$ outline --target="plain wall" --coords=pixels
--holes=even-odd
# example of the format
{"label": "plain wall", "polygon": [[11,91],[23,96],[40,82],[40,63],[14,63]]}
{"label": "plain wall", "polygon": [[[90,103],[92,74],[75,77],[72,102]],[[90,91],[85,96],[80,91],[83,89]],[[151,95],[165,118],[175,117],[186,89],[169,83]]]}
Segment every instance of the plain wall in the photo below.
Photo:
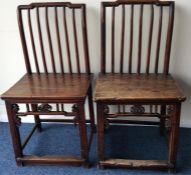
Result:
{"label": "plain wall", "polygon": [[[178,81],[184,92],[187,98],[187,101],[183,103],[182,107],[181,120],[181,125],[184,126],[191,127],[191,71],[190,66],[191,68],[191,0],[176,0],[175,21],[173,39],[170,68],[171,72]],[[32,2],[38,2],[38,1],[22,0],[13,1],[9,0],[2,0],[0,7],[0,95],[5,91],[19,79],[25,72],[25,68],[23,55],[21,45],[17,22],[17,18],[16,11],[17,6],[21,4],[28,4]],[[69,0],[72,2],[79,3],[77,2],[87,3],[87,17],[89,44],[89,49],[92,68],[92,72],[99,73],[100,63],[100,0]],[[0,121],[7,121],[7,117],[5,109],[4,102],[0,99]],[[24,121],[31,122],[31,120],[26,120]],[[45,1],[43,0],[39,1],[41,2]]]}

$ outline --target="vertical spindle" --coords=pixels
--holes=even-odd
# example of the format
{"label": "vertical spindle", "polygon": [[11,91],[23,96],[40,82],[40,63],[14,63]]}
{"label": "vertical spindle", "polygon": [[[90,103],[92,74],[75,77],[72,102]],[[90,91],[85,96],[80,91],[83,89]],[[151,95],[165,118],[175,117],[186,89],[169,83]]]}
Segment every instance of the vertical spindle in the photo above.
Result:
{"label": "vertical spindle", "polygon": [[143,6],[144,8],[143,4],[140,5],[140,9],[139,24],[139,37],[138,41],[139,39],[138,44],[138,58],[137,69],[137,73],[140,74],[141,67],[141,63],[142,49],[142,33],[143,19]]}
{"label": "vertical spindle", "polygon": [[52,68],[53,72],[56,73],[56,69],[55,65],[54,56],[52,43],[50,31],[48,15],[48,7],[46,7],[45,12],[46,14],[45,16],[46,20],[45,18],[46,23],[46,27],[47,31],[48,40],[50,51],[51,58]]}
{"label": "vertical spindle", "polygon": [[132,69],[132,60],[133,46],[133,34],[134,26],[133,28],[134,14],[134,6],[132,3],[131,7],[131,11],[130,22],[130,39],[129,43],[130,41],[129,46],[129,72],[131,75]]}
{"label": "vertical spindle", "polygon": [[45,55],[44,46],[42,36],[41,26],[40,21],[39,13],[39,9],[37,6],[36,14],[37,20],[37,24],[39,36],[40,45],[42,58],[43,64],[44,69],[45,73],[48,73],[46,60]]}
{"label": "vertical spindle", "polygon": [[121,45],[120,60],[120,73],[123,73],[123,67],[124,53],[124,45],[125,31],[125,5],[122,5],[122,20],[121,35]]}
{"label": "vertical spindle", "polygon": [[147,57],[146,72],[148,74],[149,74],[150,64],[151,51],[152,41],[153,30],[154,16],[154,6],[153,5],[149,6],[151,7],[150,22],[149,35],[148,44]]}

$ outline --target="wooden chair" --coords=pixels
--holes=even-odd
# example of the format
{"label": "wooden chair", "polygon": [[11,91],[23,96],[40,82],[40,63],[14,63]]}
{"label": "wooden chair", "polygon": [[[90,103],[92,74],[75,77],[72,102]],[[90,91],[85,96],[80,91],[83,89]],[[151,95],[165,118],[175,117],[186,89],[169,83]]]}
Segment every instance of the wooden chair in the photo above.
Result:
{"label": "wooden chair", "polygon": [[[85,4],[74,4],[67,2],[51,2],[47,3],[33,3],[29,5],[22,5],[18,7],[18,21],[22,45],[23,49],[27,72],[15,85],[1,96],[5,100],[14,150],[16,161],[18,166],[28,164],[55,164],[78,165],[88,165],[88,159],[90,146],[94,129],[94,116],[92,100],[91,83],[93,76],[90,70],[86,22],[86,8]],[[79,130],[81,157],[68,156],[42,156],[24,155],[23,150],[36,129],[41,131],[41,122],[73,122],[79,125]],[[19,128],[21,121],[21,117],[34,115],[35,125],[26,139],[22,144],[21,142]],[[41,115],[52,115],[75,116],[71,119],[62,119],[40,118]],[[86,120],[84,110],[86,97],[88,97],[90,120]],[[90,122],[91,128],[91,132],[90,139],[88,140],[86,128],[86,122]],[[69,110],[68,104],[72,104],[72,110]],[[56,144],[54,149],[57,149]]]}
{"label": "wooden chair", "polygon": [[[94,95],[94,99],[97,104],[97,141],[99,165],[100,168],[113,166],[118,167],[143,168],[157,168],[174,170],[176,165],[176,157],[181,106],[181,102],[186,99],[173,77],[169,73],[169,68],[171,44],[173,28],[174,14],[174,1],[144,0],[119,0],[114,2],[102,2],[101,11],[101,72],[97,79]],[[169,147],[168,160],[134,160],[110,158],[106,159],[104,155],[104,131],[108,123],[153,124],[159,124],[162,135],[166,124],[169,130]],[[160,123],[152,121],[141,121],[140,117],[155,117],[160,118]],[[131,120],[122,120],[118,117],[131,117]],[[132,121],[133,117],[139,117],[138,120]]]}

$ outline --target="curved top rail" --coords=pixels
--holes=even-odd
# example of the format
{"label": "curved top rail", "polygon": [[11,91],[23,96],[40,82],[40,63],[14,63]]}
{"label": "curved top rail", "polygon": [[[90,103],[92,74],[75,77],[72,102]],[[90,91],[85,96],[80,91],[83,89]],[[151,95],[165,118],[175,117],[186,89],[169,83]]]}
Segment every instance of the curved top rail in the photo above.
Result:
{"label": "curved top rail", "polygon": [[76,8],[81,8],[86,4],[75,4],[68,2],[44,2],[40,3],[32,3],[28,5],[22,5],[18,6],[18,9],[31,9],[39,7],[56,7],[54,6],[61,7]]}
{"label": "curved top rail", "polygon": [[103,2],[101,3],[105,6],[117,6],[123,4],[154,4],[158,6],[162,5],[163,6],[169,6],[175,3],[173,2],[175,1],[168,1],[152,0],[116,0],[118,1],[110,2]]}

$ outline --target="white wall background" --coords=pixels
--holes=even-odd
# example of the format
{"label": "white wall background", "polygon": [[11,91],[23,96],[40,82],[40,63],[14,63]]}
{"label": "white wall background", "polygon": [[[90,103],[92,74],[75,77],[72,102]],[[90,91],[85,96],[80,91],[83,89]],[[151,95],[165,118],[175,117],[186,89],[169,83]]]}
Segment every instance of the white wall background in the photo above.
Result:
{"label": "white wall background", "polygon": [[[39,2],[36,0],[2,0],[0,8],[0,95],[5,91],[19,79],[25,72],[25,68],[22,50],[18,31],[16,10],[17,6],[21,4],[28,4],[32,2]],[[175,0],[176,3],[175,20],[171,60],[171,71],[174,76],[179,82],[184,92],[187,97],[187,101],[183,103],[182,110],[181,121],[181,125],[191,127],[191,0]],[[76,3],[82,2],[87,4],[88,33],[89,41],[89,46],[90,56],[92,68],[92,72],[99,72],[100,60],[100,4],[101,0],[69,0]],[[7,121],[7,118],[4,103],[1,99],[0,101],[0,121]],[[40,2],[46,1],[45,0],[41,0]]]}

